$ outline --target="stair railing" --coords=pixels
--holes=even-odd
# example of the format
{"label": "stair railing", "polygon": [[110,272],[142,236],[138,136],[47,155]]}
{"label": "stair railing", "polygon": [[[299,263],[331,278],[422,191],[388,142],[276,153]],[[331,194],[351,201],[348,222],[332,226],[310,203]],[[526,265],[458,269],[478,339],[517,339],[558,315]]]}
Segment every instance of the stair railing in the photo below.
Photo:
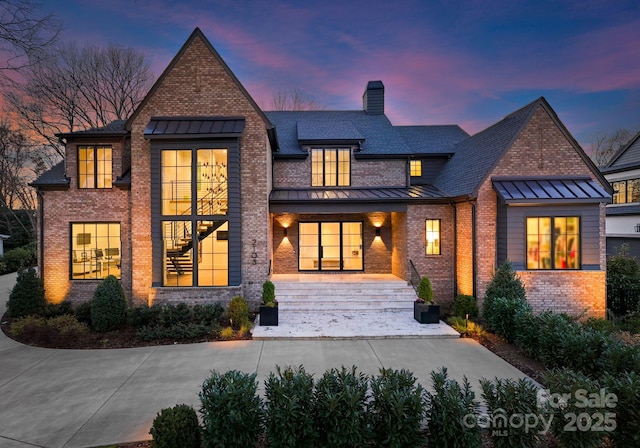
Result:
{"label": "stair railing", "polygon": [[418,287],[421,279],[421,277],[416,268],[412,260],[409,260],[410,266],[410,283],[413,287],[417,295],[418,291]]}

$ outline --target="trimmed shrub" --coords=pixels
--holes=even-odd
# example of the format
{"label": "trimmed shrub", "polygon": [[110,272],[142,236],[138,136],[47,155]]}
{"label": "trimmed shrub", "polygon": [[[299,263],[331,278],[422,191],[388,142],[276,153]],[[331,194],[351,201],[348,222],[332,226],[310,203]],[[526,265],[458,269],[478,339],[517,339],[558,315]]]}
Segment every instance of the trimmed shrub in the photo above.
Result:
{"label": "trimmed shrub", "polygon": [[42,280],[38,276],[34,268],[30,268],[27,270],[23,271],[18,274],[16,283],[11,291],[9,299],[7,303],[7,311],[12,318],[16,318],[31,315],[38,315],[43,312],[46,304],[44,292],[44,285]]}
{"label": "trimmed shrub", "polygon": [[17,337],[22,335],[27,329],[36,328],[42,328],[46,326],[46,319],[44,317],[36,315],[29,315],[22,317],[12,323],[9,332],[12,336]]}
{"label": "trimmed shrub", "polygon": [[91,325],[91,301],[87,301],[82,303],[75,308],[74,313],[78,321]]}
{"label": "trimmed shrub", "polygon": [[526,291],[521,280],[514,270],[510,262],[506,261],[495,271],[491,279],[487,285],[483,306],[483,315],[491,314],[491,308],[495,299],[500,297],[520,299],[526,302]]}
{"label": "trimmed shrub", "polygon": [[128,310],[128,323],[135,328],[140,329],[147,326],[152,326],[158,323],[159,317],[162,311],[162,307],[155,304],[151,306],[144,305],[133,307]]}
{"label": "trimmed shrub", "polygon": [[515,326],[514,342],[530,357],[537,358],[539,354],[540,340],[540,324],[541,318],[537,315],[533,314],[530,309],[523,308],[516,310],[514,316],[514,328]]}
{"label": "trimmed shrub", "polygon": [[624,373],[640,371],[640,346],[630,346],[619,340],[613,337],[607,337],[605,344],[604,349],[600,358],[598,361],[599,365],[599,371],[613,375],[620,375]]}
{"label": "trimmed shrub", "polygon": [[606,274],[607,292],[607,309],[616,316],[623,316],[630,312],[636,311],[640,305],[640,265],[636,258],[627,256],[624,252],[607,259],[607,270]]}
{"label": "trimmed shrub", "polygon": [[200,448],[201,442],[200,428],[196,412],[192,407],[185,404],[181,404],[174,407],[161,410],[154,419],[150,432],[152,439],[152,448]]}
{"label": "trimmed shrub", "polygon": [[205,325],[213,326],[217,326],[224,312],[223,307],[218,303],[213,304],[198,304],[193,307],[193,320],[197,323]]}
{"label": "trimmed shrub", "polygon": [[209,326],[201,324],[191,323],[179,323],[168,327],[159,325],[142,327],[136,331],[136,337],[144,341],[149,341],[166,339],[173,340],[190,340],[207,336],[213,336],[219,331],[219,327]]}
{"label": "trimmed shrub", "polygon": [[635,371],[616,376],[607,374],[602,378],[602,383],[607,388],[607,392],[613,393],[617,398],[617,406],[611,410],[615,415],[616,429],[610,433],[614,448],[636,447],[640,446],[640,375]]}
{"label": "trimmed shrub", "polygon": [[424,300],[424,303],[433,303],[433,291],[431,283],[427,276],[421,278],[418,288],[417,294],[419,298]]}
{"label": "trimmed shrub", "polygon": [[368,386],[366,375],[357,372],[357,368],[346,369],[343,365],[341,370],[333,369],[326,371],[316,384],[316,420],[320,437],[320,446],[328,446],[336,448],[347,447],[361,447],[367,445],[369,438],[366,407]]}
{"label": "trimmed shrub", "polygon": [[615,322],[606,319],[590,317],[582,323],[584,327],[604,332],[609,334],[615,332],[618,328]]}
{"label": "trimmed shrub", "polygon": [[[593,424],[598,424],[597,420],[592,422],[592,414],[599,412],[605,417],[605,412],[616,412],[612,409],[593,408],[585,408],[584,403],[577,400],[576,391],[585,391],[589,394],[594,393],[599,394],[601,387],[598,381],[593,380],[581,373],[566,369],[556,369],[549,372],[545,377],[545,383],[551,396],[545,405],[546,413],[552,418],[551,431],[561,447],[584,448],[596,448],[602,446],[603,438],[607,433],[604,429],[597,431],[591,430]],[[557,399],[563,395],[562,403]],[[585,427],[589,430],[579,430]]]}
{"label": "trimmed shrub", "polygon": [[482,397],[486,402],[488,410],[488,429],[492,439],[494,448],[510,448],[514,447],[531,448],[540,446],[540,435],[543,430],[542,420],[538,419],[537,425],[533,426],[534,422],[518,425],[510,423],[512,416],[519,416],[523,421],[526,415],[542,415],[542,410],[538,409],[538,388],[530,379],[521,379],[517,380],[496,378],[492,381],[483,378],[480,382]]}
{"label": "trimmed shrub", "polygon": [[283,370],[276,366],[277,374],[271,373],[265,382],[265,422],[267,446],[274,448],[305,448],[314,446],[318,436],[315,426],[314,415],[315,411],[314,382],[312,375],[305,372],[303,365],[297,368],[287,367]]}
{"label": "trimmed shrub", "polygon": [[28,245],[23,247],[13,249],[6,252],[4,254],[1,258],[4,266],[0,275],[18,271],[18,272],[26,268],[35,266],[37,263],[37,255],[35,249],[35,245]]}
{"label": "trimmed shrub", "polygon": [[192,315],[191,308],[185,303],[178,303],[177,305],[169,304],[162,305],[160,313],[158,317],[159,324],[166,327],[170,327],[179,324],[187,324],[191,319]]}
{"label": "trimmed shrub", "polygon": [[114,275],[110,275],[99,283],[94,293],[91,303],[91,322],[94,329],[99,332],[104,332],[117,330],[126,324],[127,318],[127,303],[124,290],[119,280]]}
{"label": "trimmed shrub", "polygon": [[538,315],[538,348],[536,358],[543,362],[547,368],[562,367],[565,365],[564,353],[559,350],[563,342],[563,338],[569,333],[574,331],[575,323],[566,315],[547,311]]}
{"label": "trimmed shrub", "polygon": [[371,400],[368,407],[372,434],[377,446],[392,448],[403,448],[420,447],[423,442],[421,427],[425,413],[424,402],[424,390],[412,373],[407,370],[380,369],[380,374],[372,378],[370,382],[371,392]]}
{"label": "trimmed shrub", "polygon": [[268,280],[263,283],[262,297],[262,301],[265,306],[275,306],[276,302],[275,295],[275,285],[270,281]]}
{"label": "trimmed shrub", "polygon": [[44,308],[42,314],[45,317],[56,317],[66,315],[74,315],[73,308],[71,302],[65,300],[63,302],[56,304],[47,303]]}
{"label": "trimmed shrub", "polygon": [[249,323],[249,308],[248,304],[244,298],[240,296],[236,296],[232,298],[232,299],[228,307],[227,313],[231,323],[232,328],[238,330],[244,325]]}
{"label": "trimmed shrub", "polygon": [[426,395],[427,399],[428,439],[429,446],[440,447],[473,448],[482,447],[480,426],[476,423],[479,415],[478,404],[475,400],[475,395],[467,378],[463,377],[462,387],[456,380],[449,379],[446,367],[442,367],[439,371],[432,371],[431,376],[433,387],[433,392],[427,391]]}
{"label": "trimmed shrub", "polygon": [[203,424],[203,440],[205,448],[244,448],[256,445],[258,438],[262,431],[262,402],[257,393],[256,374],[248,374],[233,370],[223,374],[213,371],[210,377],[203,383],[202,390],[199,394],[201,405],[201,413]]}
{"label": "trimmed shrub", "polygon": [[456,296],[453,305],[453,315],[464,318],[465,318],[467,314],[469,318],[475,318],[479,316],[479,311],[476,300],[473,296],[460,294]]}
{"label": "trimmed shrub", "polygon": [[489,308],[485,307],[485,317],[488,329],[503,337],[509,342],[513,342],[517,331],[515,324],[515,317],[517,313],[522,313],[531,312],[531,308],[524,298],[517,297],[498,297],[492,299],[492,303]]}

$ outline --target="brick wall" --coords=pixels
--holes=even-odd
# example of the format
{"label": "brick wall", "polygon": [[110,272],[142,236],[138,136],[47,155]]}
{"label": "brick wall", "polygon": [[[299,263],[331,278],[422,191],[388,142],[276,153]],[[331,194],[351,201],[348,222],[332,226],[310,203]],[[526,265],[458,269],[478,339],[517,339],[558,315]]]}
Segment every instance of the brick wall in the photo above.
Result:
{"label": "brick wall", "polygon": [[473,243],[472,220],[472,204],[468,203],[456,204],[456,234],[457,244],[456,248],[457,254],[456,273],[457,293],[468,295],[473,295]]}
{"label": "brick wall", "polygon": [[[144,139],[143,131],[152,116],[245,116],[245,129],[241,140],[242,260],[242,294],[252,303],[258,303],[262,285],[267,277],[271,252],[269,230],[268,199],[271,171],[271,156],[265,129],[265,124],[258,112],[206,44],[197,36],[190,44],[156,87],[153,94],[139,111],[131,127],[132,201],[132,260],[134,275],[132,293],[135,301],[147,303],[155,297],[162,297],[163,301],[191,300],[195,292],[190,288],[165,288],[160,292],[151,290],[153,257],[150,233],[151,220],[150,199],[150,142]],[[215,288],[208,290],[212,296],[223,294]],[[238,288],[228,288],[235,293]]]}
{"label": "brick wall", "polygon": [[410,275],[408,265],[408,250],[407,227],[407,214],[399,212],[392,212],[391,215],[392,241],[392,253],[391,257],[392,261],[392,273],[397,276],[408,281],[410,279]]}
{"label": "brick wall", "polygon": [[[408,256],[413,262],[420,276],[427,276],[430,280],[433,288],[435,300],[444,307],[445,311],[452,302],[455,294],[454,287],[454,237],[453,208],[447,204],[441,205],[409,205],[407,211]],[[425,226],[426,219],[441,219],[441,255],[426,255]]]}
{"label": "brick wall", "polygon": [[[383,160],[379,161],[365,160],[358,160],[351,156],[351,186],[356,188],[385,186],[390,187],[403,187],[407,186],[406,171],[406,160]],[[309,188],[311,184],[311,158],[301,160],[284,160],[278,159],[274,160],[274,187],[279,188]]]}
{"label": "brick wall", "polygon": [[[544,108],[539,107],[530,121],[479,189],[476,226],[478,247],[477,252],[477,294],[481,302],[488,283],[496,267],[496,228],[497,196],[492,186],[491,176],[576,176],[587,175],[597,180],[571,144],[556,125]],[[605,306],[606,290],[604,272],[583,272],[582,276],[558,272],[536,272],[528,271],[526,277],[531,289],[526,292],[531,303],[546,303],[550,300],[544,296],[547,289],[553,287],[557,293],[551,297],[559,298],[561,289],[567,300],[577,303],[593,303],[592,309],[596,313]],[[605,253],[604,230],[604,207],[601,207],[601,251],[602,271],[605,267],[604,260]],[[591,298],[584,297],[587,286],[579,282],[588,278],[588,290]],[[603,280],[599,284],[595,281],[599,279]],[[559,302],[559,307],[566,306]],[[551,283],[550,278],[556,279]]]}
{"label": "brick wall", "polygon": [[131,250],[126,236],[129,231],[129,192],[114,187],[110,189],[77,189],[77,146],[86,144],[112,146],[113,179],[122,174],[122,167],[121,163],[124,141],[105,138],[100,140],[71,142],[66,147],[66,174],[70,179],[70,188],[64,191],[41,191],[44,205],[42,226],[45,228],[43,257],[38,261],[43,277],[46,297],[49,302],[56,303],[66,300],[79,303],[91,298],[96,287],[100,280],[70,280],[71,252],[71,223],[84,222],[118,222],[121,226],[121,277],[123,286],[130,296],[131,288],[131,266],[126,259]]}

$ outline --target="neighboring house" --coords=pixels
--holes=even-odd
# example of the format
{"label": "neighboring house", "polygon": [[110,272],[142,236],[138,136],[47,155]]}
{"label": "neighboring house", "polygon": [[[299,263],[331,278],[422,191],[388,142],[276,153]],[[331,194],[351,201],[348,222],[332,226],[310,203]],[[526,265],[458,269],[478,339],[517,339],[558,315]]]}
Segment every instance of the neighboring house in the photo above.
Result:
{"label": "neighboring house", "polygon": [[611,187],[562,124],[544,97],[536,100],[472,137],[457,126],[393,126],[384,113],[384,87],[381,81],[370,81],[364,93],[362,111],[262,111],[199,29],[195,30],[129,120],[98,129],[61,134],[66,143],[66,159],[32,184],[38,189],[40,226],[39,261],[49,301],[87,300],[101,278],[111,273],[119,278],[134,303],[228,300],[239,293],[257,305],[262,285],[272,274],[299,273],[386,273],[409,280],[414,265],[419,274],[430,278],[439,303],[449,304],[458,292],[481,298],[496,266],[509,259],[526,285],[528,297],[534,308],[604,316],[605,306],[605,203],[610,200]]}
{"label": "neighboring house", "polygon": [[613,188],[613,197],[612,204],[607,206],[606,216],[607,255],[615,255],[619,253],[622,245],[626,245],[628,255],[640,257],[640,132],[615,154],[607,165],[600,169]]}
{"label": "neighboring house", "polygon": [[4,240],[8,239],[10,236],[8,235],[0,234],[0,256],[3,256],[4,254]]}

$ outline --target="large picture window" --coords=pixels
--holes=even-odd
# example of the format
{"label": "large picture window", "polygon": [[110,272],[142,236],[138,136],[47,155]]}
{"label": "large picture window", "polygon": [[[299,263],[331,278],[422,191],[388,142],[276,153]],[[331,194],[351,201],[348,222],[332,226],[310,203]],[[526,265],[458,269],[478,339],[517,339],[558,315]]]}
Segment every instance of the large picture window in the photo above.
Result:
{"label": "large picture window", "polygon": [[620,204],[640,202],[640,179],[629,179],[627,180],[617,181],[610,183],[614,191],[612,201],[613,204]]}
{"label": "large picture window", "polygon": [[195,149],[162,149],[161,162],[161,191],[162,215],[167,219],[162,222],[163,246],[163,286],[225,286],[229,285],[228,266],[229,256],[228,252],[229,228],[226,217],[228,208],[227,149],[193,148]]}
{"label": "large picture window", "polygon": [[78,188],[85,189],[107,189],[112,188],[112,148],[107,146],[80,146],[78,149]]}
{"label": "large picture window", "polygon": [[527,222],[527,269],[580,269],[580,217],[528,217]]}
{"label": "large picture window", "polygon": [[83,279],[102,279],[111,274],[120,279],[121,273],[121,256],[120,223],[71,223],[71,232],[70,248],[71,260],[71,276],[72,280]]}
{"label": "large picture window", "polygon": [[426,237],[425,241],[426,249],[426,255],[441,255],[441,249],[440,245],[441,239],[441,219],[426,219],[426,231],[425,233]]}
{"label": "large picture window", "polygon": [[350,186],[351,175],[350,170],[350,162],[351,152],[349,148],[331,148],[319,149],[315,148],[311,150],[312,176],[312,186]]}

